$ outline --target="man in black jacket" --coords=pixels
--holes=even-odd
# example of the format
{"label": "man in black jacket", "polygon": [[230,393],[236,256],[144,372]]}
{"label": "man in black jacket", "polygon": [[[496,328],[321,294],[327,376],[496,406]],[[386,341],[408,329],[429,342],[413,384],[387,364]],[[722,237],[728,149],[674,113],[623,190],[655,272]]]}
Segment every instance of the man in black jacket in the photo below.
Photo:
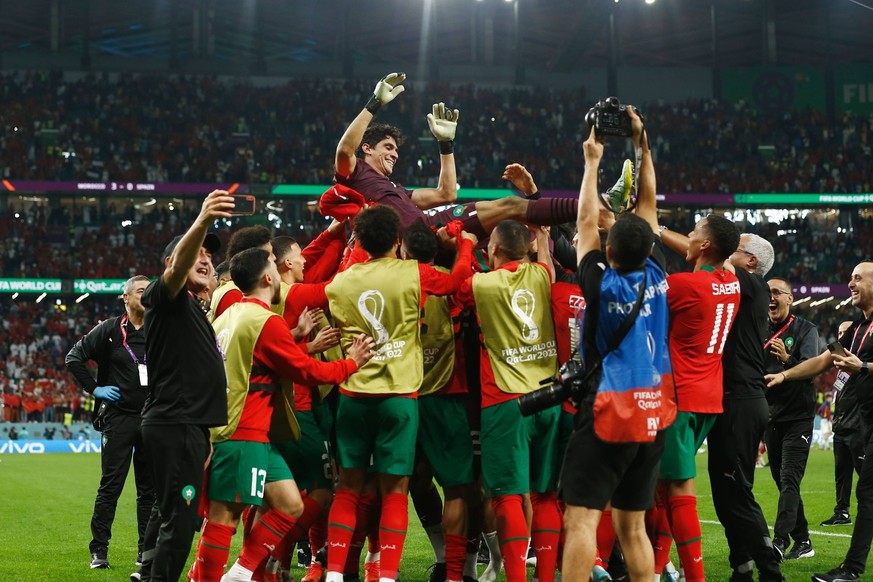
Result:
{"label": "man in black jacket", "polygon": [[[90,543],[91,568],[109,568],[108,547],[117,504],[133,458],[137,493],[138,561],[141,556],[144,532],[155,497],[151,472],[143,452],[140,427],[142,410],[148,391],[147,378],[144,372],[146,364],[144,322],[144,309],[141,302],[142,293],[150,282],[146,276],[136,276],[126,281],[122,297],[126,311],[124,315],[104,320],[74,345],[65,360],[66,366],[82,389],[99,400],[102,441],[102,475],[91,522],[92,539]],[[96,381],[86,366],[90,360],[98,364]]]}
{"label": "man in black jacket", "polygon": [[[773,545],[785,560],[811,557],[816,555],[809,538],[809,529],[800,494],[800,484],[805,472],[810,449],[816,405],[815,389],[810,378],[781,384],[766,391],[770,415],[765,437],[772,476],[779,489],[779,500],[775,524]],[[807,320],[789,313],[793,298],[790,282],[774,277],[767,282],[770,290],[769,319],[770,335],[763,348],[767,354],[766,373],[780,373],[822,353],[823,348],[816,326]],[[795,540],[794,546],[788,551],[788,545],[791,538]]]}
{"label": "man in black jacket", "polygon": [[[832,425],[835,468],[836,503],[833,515],[819,524],[825,526],[851,525],[850,506],[854,471],[859,474],[864,458],[864,442],[856,388],[842,389],[842,383],[838,389],[835,385],[835,397],[833,405]],[[852,325],[853,321],[844,321],[839,325],[838,339],[842,339],[845,332]]]}

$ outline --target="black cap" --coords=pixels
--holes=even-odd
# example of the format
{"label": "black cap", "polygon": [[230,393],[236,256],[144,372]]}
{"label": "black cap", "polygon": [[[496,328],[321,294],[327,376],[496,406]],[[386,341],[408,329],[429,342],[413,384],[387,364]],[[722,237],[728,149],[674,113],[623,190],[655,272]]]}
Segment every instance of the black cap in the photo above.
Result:
{"label": "black cap", "polygon": [[[221,246],[220,238],[214,233],[207,233],[202,246],[211,254],[217,253]],[[184,235],[177,235],[165,248],[162,255],[162,261],[164,261],[171,256],[174,250]]]}

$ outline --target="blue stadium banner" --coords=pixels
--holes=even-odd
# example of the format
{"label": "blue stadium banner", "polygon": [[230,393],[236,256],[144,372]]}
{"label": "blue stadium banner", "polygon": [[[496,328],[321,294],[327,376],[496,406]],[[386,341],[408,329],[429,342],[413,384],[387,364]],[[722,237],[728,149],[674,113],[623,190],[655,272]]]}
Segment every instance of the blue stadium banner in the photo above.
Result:
{"label": "blue stadium banner", "polygon": [[838,113],[850,113],[865,115],[873,113],[873,65],[867,64],[858,64],[856,65],[843,65],[835,67],[834,74],[835,107]]}
{"label": "blue stadium banner", "polygon": [[751,104],[757,110],[768,113],[809,108],[824,112],[826,108],[824,73],[823,69],[814,67],[749,67],[745,68],[726,68],[721,71],[722,96],[726,101],[735,103],[741,100]]}
{"label": "blue stadium banner", "polygon": [[101,440],[0,440],[0,455],[5,454],[34,454],[57,453],[100,453],[102,449]]}

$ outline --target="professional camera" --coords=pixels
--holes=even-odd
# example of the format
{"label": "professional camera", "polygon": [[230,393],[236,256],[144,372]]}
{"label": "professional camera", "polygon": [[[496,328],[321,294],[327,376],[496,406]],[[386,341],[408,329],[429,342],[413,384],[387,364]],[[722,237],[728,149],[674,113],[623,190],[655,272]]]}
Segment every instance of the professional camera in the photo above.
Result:
{"label": "professional camera", "polygon": [[[617,137],[632,137],[631,119],[627,110],[629,106],[621,104],[617,97],[609,97],[604,100],[598,102],[586,113],[585,120],[589,127],[593,126],[597,136],[602,137],[612,136]],[[632,109],[638,114],[637,109]]]}
{"label": "professional camera", "polygon": [[576,360],[570,359],[560,368],[557,376],[544,379],[540,384],[548,386],[523,395],[517,399],[522,416],[530,416],[542,410],[558,405],[571,397],[575,398],[580,394],[585,376],[584,370]]}

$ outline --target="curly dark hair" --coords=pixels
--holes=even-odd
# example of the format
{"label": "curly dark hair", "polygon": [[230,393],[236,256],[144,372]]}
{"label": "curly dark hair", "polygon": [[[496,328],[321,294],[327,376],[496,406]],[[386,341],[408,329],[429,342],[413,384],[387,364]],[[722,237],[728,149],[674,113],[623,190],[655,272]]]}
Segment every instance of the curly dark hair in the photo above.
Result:
{"label": "curly dark hair", "polygon": [[430,227],[420,221],[414,223],[407,228],[403,235],[403,245],[407,253],[414,259],[421,263],[429,263],[434,260],[439,249],[439,241],[436,235]]}
{"label": "curly dark hair", "polygon": [[354,232],[362,247],[366,251],[373,257],[384,256],[399,241],[400,233],[400,215],[391,206],[379,205],[362,210],[355,220]]}
{"label": "curly dark hair", "polygon": [[242,251],[251,248],[261,247],[270,242],[272,235],[270,230],[263,226],[258,225],[256,226],[244,227],[237,231],[232,235],[228,245],[226,259],[230,260],[233,256]]}
{"label": "curly dark hair", "polygon": [[394,139],[398,147],[402,145],[404,140],[401,130],[395,126],[382,123],[376,123],[370,125],[364,133],[360,144],[355,155],[363,156],[362,147],[363,144],[367,144],[373,147],[381,141],[389,137]]}

